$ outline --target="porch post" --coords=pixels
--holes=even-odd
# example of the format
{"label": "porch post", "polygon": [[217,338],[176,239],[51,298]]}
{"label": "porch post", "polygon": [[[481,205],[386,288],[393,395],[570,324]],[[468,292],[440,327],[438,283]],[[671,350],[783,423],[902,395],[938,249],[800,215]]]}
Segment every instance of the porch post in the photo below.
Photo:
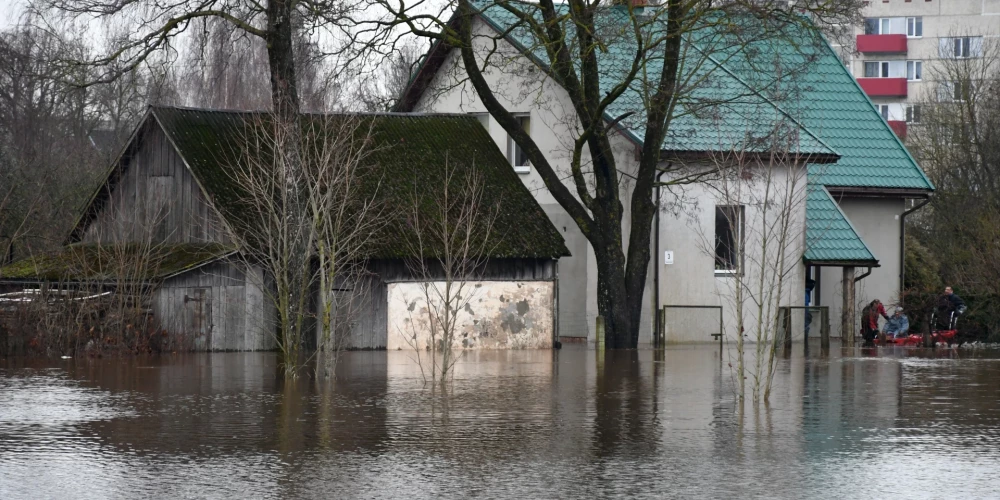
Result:
{"label": "porch post", "polygon": [[843,267],[843,278],[842,285],[843,289],[842,320],[842,336],[843,346],[848,347],[853,347],[855,334],[854,330],[855,308],[855,268],[852,266]]}

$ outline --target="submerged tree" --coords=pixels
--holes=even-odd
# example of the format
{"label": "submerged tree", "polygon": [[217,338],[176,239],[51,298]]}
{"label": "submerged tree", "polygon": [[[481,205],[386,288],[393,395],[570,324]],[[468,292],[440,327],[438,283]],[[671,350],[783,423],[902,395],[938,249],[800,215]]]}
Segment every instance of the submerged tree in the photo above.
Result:
{"label": "submerged tree", "polygon": [[[444,165],[440,195],[431,198],[416,190],[417,179],[408,204],[407,221],[412,231],[406,242],[410,258],[406,263],[413,275],[420,278],[420,295],[424,305],[406,322],[411,330],[399,332],[414,351],[424,380],[445,382],[459,358],[455,351],[461,329],[459,318],[473,301],[478,287],[475,280],[482,272],[495,243],[494,227],[500,204],[486,205],[484,197],[486,184],[473,165],[461,168],[449,162]],[[422,350],[427,352],[426,358],[420,354]]]}
{"label": "submerged tree", "polygon": [[[241,254],[247,267],[261,267],[269,284],[265,292],[276,313],[277,345],[282,354],[286,375],[296,376],[303,360],[303,342],[312,331],[318,332],[319,347],[326,350],[324,373],[332,375],[340,344],[336,334],[345,331],[336,324],[352,311],[339,306],[350,303],[353,297],[339,297],[330,291],[338,285],[352,286],[362,269],[363,253],[381,221],[376,201],[378,183],[366,178],[365,158],[371,151],[368,141],[371,124],[351,117],[334,115],[304,117],[292,132],[272,114],[237,115],[239,133],[223,146],[236,152],[223,166],[236,191],[230,219],[241,241]],[[302,165],[293,167],[281,153],[285,141],[300,141]],[[305,203],[288,203],[285,185],[289,180],[303,187]],[[305,243],[306,255],[299,255],[298,240]]]}
{"label": "submerged tree", "polygon": [[[661,146],[672,131],[672,122],[682,114],[712,113],[713,101],[691,98],[697,89],[712,85],[712,69],[756,40],[787,36],[789,26],[811,31],[810,15],[821,22],[854,22],[864,2],[753,0],[724,2],[668,0],[657,6],[641,7],[642,3],[571,0],[564,4],[543,0],[537,3],[508,0],[452,0],[438,10],[423,2],[406,4],[385,0],[368,0],[363,4],[374,8],[355,19],[357,28],[352,32],[359,57],[390,53],[401,31],[419,36],[459,52],[461,73],[444,85],[451,88],[467,85],[524,154],[558,204],[571,216],[593,248],[597,266],[597,306],[606,323],[607,348],[634,348],[637,344],[650,256],[651,229],[657,206],[653,196],[658,172],[668,168]],[[560,168],[525,128],[509,104],[512,98],[490,81],[499,75],[531,75],[533,64],[521,55],[528,54],[543,66],[534,87],[513,92],[539,95],[549,81],[558,84],[567,93],[566,125],[572,135],[565,151],[570,167]],[[616,148],[617,134],[623,124],[636,133],[640,147],[626,154]],[[511,22],[489,29],[476,29],[476,17],[484,10]],[[515,37],[523,47],[512,56],[504,37]],[[539,100],[531,95],[521,102]],[[402,102],[402,110],[415,104]]]}

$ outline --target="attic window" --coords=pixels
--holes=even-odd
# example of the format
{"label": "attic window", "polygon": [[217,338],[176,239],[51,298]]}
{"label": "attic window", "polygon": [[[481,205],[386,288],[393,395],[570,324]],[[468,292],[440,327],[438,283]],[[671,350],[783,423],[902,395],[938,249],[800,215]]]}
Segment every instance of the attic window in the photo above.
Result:
{"label": "attic window", "polygon": [[[516,173],[530,173],[530,162],[526,154],[521,147],[515,142],[513,138],[508,135],[508,157]],[[530,115],[524,114],[515,117],[521,129],[530,136]]]}

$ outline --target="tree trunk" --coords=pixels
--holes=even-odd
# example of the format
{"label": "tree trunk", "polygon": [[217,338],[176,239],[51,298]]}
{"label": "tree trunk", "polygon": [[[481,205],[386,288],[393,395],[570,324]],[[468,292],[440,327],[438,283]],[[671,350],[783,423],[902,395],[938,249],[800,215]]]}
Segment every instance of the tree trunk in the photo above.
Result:
{"label": "tree trunk", "polygon": [[294,61],[294,52],[292,22],[292,0],[269,0],[267,7],[267,20],[268,28],[266,41],[274,112],[283,123],[293,123],[299,112],[299,101],[297,93],[297,85]]}

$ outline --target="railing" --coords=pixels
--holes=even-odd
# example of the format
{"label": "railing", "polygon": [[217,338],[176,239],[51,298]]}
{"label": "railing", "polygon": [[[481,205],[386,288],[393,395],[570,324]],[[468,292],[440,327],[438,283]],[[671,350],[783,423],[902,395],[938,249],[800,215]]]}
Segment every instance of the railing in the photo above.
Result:
{"label": "railing", "polygon": [[658,320],[657,336],[654,343],[656,347],[663,347],[665,343],[666,315],[668,309],[718,309],[718,322],[719,328],[717,333],[711,333],[710,335],[718,339],[720,344],[720,350],[723,345],[724,330],[723,327],[723,310],[722,306],[706,305],[662,305]]}
{"label": "railing", "polygon": [[785,306],[779,308],[779,312],[776,327],[776,331],[782,335],[780,342],[776,342],[775,345],[782,344],[785,349],[790,349],[792,344],[792,310],[803,310],[808,321],[803,332],[803,341],[807,350],[808,348],[808,331],[811,326],[815,324],[817,320],[815,316],[818,315],[818,319],[820,331],[821,347],[824,349],[829,349],[830,341],[830,331],[829,310],[829,306]]}

